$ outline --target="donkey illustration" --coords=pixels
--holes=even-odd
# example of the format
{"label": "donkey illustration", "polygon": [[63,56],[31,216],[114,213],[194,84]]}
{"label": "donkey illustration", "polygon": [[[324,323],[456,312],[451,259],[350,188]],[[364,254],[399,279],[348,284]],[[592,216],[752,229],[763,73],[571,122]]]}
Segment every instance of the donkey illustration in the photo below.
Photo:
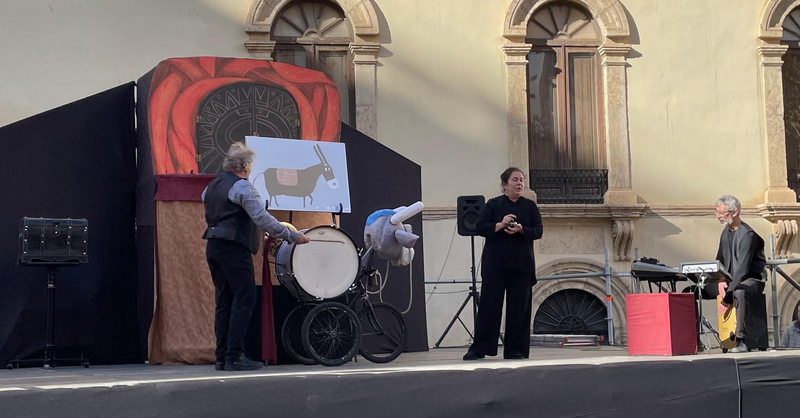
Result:
{"label": "donkey illustration", "polygon": [[332,189],[338,188],[338,184],[333,171],[322,151],[319,145],[315,144],[313,148],[321,163],[302,169],[278,168],[269,168],[257,175],[253,183],[259,176],[263,175],[265,187],[269,196],[269,207],[272,207],[273,198],[275,203],[275,207],[279,207],[277,200],[277,196],[283,195],[303,198],[303,207],[306,207],[306,197],[310,198],[310,204],[313,204],[313,198],[312,194],[315,190],[318,178],[323,176],[328,185]]}

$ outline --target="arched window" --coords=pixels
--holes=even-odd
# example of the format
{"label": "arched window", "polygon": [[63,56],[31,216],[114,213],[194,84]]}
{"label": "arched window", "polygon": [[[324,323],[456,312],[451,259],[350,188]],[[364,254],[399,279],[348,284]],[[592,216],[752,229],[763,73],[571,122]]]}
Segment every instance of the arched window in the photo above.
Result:
{"label": "arched window", "polygon": [[534,45],[528,56],[527,74],[529,126],[529,162],[531,170],[572,170],[605,168],[601,119],[601,82],[598,48],[601,44],[600,32],[590,13],[574,4],[566,3],[548,3],[534,13],[527,25],[526,43]]}
{"label": "arched window", "polygon": [[298,1],[287,5],[275,18],[270,38],[276,42],[274,60],[324,72],[333,79],[339,92],[341,107],[341,121],[353,126],[355,121],[355,105],[353,67],[348,45],[352,42],[351,24],[339,6],[333,3],[321,1]]}
{"label": "arched window", "polygon": [[800,191],[800,8],[793,10],[783,21],[783,35],[780,42],[789,47],[783,58],[782,72],[783,76],[784,121],[785,131],[787,174],[788,186],[796,192]]}

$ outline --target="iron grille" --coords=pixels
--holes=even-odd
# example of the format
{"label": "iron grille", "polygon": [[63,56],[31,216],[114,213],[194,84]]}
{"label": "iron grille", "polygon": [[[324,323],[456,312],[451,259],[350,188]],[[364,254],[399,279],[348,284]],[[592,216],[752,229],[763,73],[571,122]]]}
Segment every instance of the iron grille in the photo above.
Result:
{"label": "iron grille", "polygon": [[604,195],[608,188],[608,169],[573,169],[571,170],[530,170],[530,187],[536,193],[538,203],[543,204],[602,204]]}

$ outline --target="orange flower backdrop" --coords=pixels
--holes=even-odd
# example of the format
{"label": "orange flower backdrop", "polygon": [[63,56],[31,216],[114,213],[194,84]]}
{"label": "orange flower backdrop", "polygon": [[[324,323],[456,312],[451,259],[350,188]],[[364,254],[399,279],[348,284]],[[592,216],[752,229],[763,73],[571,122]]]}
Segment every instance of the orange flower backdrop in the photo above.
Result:
{"label": "orange flower backdrop", "polygon": [[232,141],[242,140],[244,135],[271,136],[326,141],[338,141],[340,132],[340,105],[337,90],[332,80],[323,73],[287,64],[259,60],[208,57],[174,58],[163,61],[155,68],[149,90],[148,117],[154,174],[184,174],[203,172],[218,173],[218,161]]}

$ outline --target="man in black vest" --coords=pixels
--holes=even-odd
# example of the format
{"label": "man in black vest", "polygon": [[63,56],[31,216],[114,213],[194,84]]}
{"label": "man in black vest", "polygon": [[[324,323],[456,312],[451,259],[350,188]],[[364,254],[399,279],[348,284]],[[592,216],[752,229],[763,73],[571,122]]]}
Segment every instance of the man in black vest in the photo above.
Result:
{"label": "man in black vest", "polygon": [[718,252],[716,259],[722,263],[732,277],[729,285],[720,282],[719,293],[723,298],[718,310],[719,315],[723,315],[732,303],[736,309],[736,324],[735,335],[738,342],[731,352],[745,352],[749,351],[744,339],[747,334],[746,321],[750,314],[750,301],[755,298],[763,292],[766,280],[764,245],[763,239],[746,223],[741,220],[740,216],[741,204],[735,196],[723,195],[716,203],[716,216],[720,223],[725,226],[721,234]]}
{"label": "man in black vest", "polygon": [[215,288],[215,309],[216,358],[215,369],[220,370],[253,370],[263,367],[263,363],[248,359],[244,354],[244,341],[256,299],[256,291],[251,253],[257,254],[261,238],[260,228],[275,237],[299,244],[307,243],[308,239],[304,234],[291,230],[282,224],[265,210],[264,202],[248,179],[255,154],[253,150],[240,143],[234,143],[227,153],[223,163],[224,171],[211,181],[201,197],[204,203],[206,221],[208,226],[202,237],[207,240],[206,257]]}

